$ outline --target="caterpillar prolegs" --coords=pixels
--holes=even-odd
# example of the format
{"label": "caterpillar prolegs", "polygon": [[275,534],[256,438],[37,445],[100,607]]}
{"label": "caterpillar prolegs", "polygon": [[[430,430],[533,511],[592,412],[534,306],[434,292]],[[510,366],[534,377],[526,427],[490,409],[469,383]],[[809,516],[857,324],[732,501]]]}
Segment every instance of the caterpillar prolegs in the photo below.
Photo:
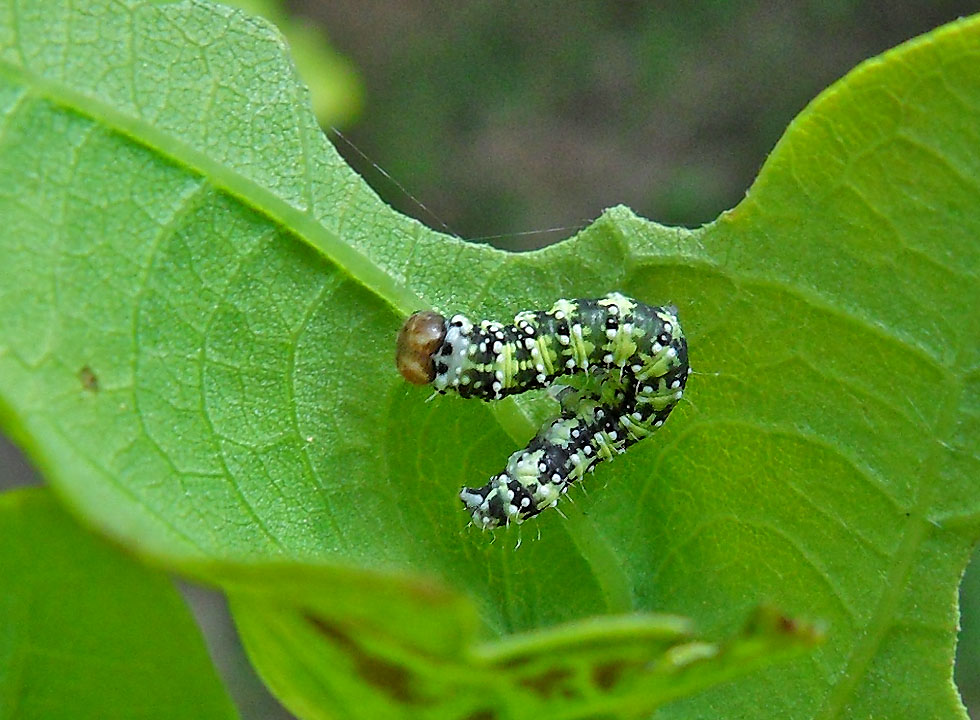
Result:
{"label": "caterpillar prolegs", "polygon": [[544,425],[527,446],[511,455],[504,469],[479,488],[462,487],[460,498],[476,525],[485,529],[525,520],[556,504],[561,495],[601,461],[613,457],[660,428],[683,393],[689,371],[686,342],[674,307],[650,306],[615,292],[598,299],[559,300],[548,310],[519,312],[511,325],[485,320],[475,324],[461,314],[447,318],[432,311],[418,312],[409,317],[398,334],[396,363],[403,377],[414,384],[431,384],[438,393],[454,392],[466,398],[494,400],[536,388],[549,387],[561,404],[560,416]]}

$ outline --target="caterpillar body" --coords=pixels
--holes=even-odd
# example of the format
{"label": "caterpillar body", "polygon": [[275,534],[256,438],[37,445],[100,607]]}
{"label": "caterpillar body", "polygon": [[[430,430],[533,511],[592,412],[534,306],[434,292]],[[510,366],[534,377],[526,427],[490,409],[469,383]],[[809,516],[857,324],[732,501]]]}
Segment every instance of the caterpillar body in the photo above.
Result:
{"label": "caterpillar body", "polygon": [[460,314],[448,318],[431,311],[416,312],[407,320],[398,334],[396,364],[408,382],[432,385],[437,392],[490,401],[534,389],[549,387],[562,406],[558,417],[546,423],[526,447],[511,454],[504,469],[479,488],[462,487],[460,498],[477,526],[487,528],[521,522],[557,504],[558,499],[600,461],[612,458],[659,428],[683,394],[689,372],[687,344],[674,307],[647,305],[615,292],[598,299],[557,300],[549,310],[519,312],[511,325],[485,319],[477,324]]}

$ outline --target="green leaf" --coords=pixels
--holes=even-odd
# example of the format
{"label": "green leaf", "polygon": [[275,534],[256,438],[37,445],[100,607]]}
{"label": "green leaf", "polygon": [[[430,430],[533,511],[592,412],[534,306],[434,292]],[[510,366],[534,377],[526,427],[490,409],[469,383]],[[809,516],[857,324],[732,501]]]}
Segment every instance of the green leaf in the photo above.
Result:
{"label": "green leaf", "polygon": [[0,493],[0,717],[38,720],[71,717],[79,720],[121,718],[233,718],[237,716],[213,668],[193,618],[169,578],[162,573],[145,568],[113,546],[77,525],[46,491],[33,489]]}
{"label": "green leaf", "polygon": [[303,718],[581,718],[602,716],[629,717],[647,715],[654,707],[728,681],[775,660],[801,653],[822,639],[820,631],[811,624],[795,622],[769,609],[758,610],[746,627],[721,645],[696,638],[685,618],[645,613],[598,617],[491,641],[476,641],[476,619],[471,602],[431,581],[348,569],[282,565],[231,566],[227,564],[196,570],[221,583],[227,591],[245,644],[264,678],[289,707]]}
{"label": "green leaf", "polygon": [[[692,617],[711,637],[731,634],[760,601],[828,622],[828,644],[805,659],[660,711],[659,717],[769,716],[786,718],[965,717],[951,680],[957,581],[979,533],[980,269],[979,19],[957,22],[863,65],[816,100],[790,127],[743,204],[696,231],[664,228],[617,207],[573,239],[539,252],[515,256],[441,236],[387,209],[341,161],[317,128],[278,35],[265,24],[205,3],[0,1],[0,387],[0,416],[73,506],[121,540],[178,568],[205,559],[261,564],[277,557],[304,563],[339,562],[435,574],[475,598],[487,633],[504,634],[610,613],[653,609]],[[687,403],[654,438],[598,470],[587,494],[530,525],[501,532],[496,543],[466,526],[455,492],[488,476],[534,431],[524,401],[489,407],[404,386],[392,368],[393,336],[404,314],[427,305],[503,318],[561,297],[595,296],[612,289],[681,308],[695,369]]]}

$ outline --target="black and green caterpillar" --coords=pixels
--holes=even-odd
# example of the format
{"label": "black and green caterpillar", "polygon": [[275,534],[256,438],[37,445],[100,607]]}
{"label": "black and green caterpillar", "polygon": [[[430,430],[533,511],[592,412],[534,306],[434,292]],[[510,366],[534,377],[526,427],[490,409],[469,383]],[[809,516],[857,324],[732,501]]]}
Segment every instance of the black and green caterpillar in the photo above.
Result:
{"label": "black and green caterpillar", "polygon": [[480,488],[463,487],[459,496],[474,522],[483,529],[521,522],[557,504],[558,498],[600,461],[614,457],[661,426],[683,394],[689,371],[687,344],[674,307],[650,306],[616,292],[599,299],[558,300],[549,310],[519,312],[511,325],[487,320],[475,324],[461,314],[448,319],[432,310],[415,313],[404,324],[397,337],[397,368],[410,383],[432,384],[439,393],[452,392],[489,401],[538,388],[550,387],[562,406],[558,417],[544,425],[526,447],[511,455],[504,470]]}

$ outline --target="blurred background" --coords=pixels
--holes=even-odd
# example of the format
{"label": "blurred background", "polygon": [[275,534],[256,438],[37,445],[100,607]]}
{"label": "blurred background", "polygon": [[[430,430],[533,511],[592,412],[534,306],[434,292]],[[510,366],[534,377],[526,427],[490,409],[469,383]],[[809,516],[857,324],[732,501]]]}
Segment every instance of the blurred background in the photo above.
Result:
{"label": "blurred background", "polygon": [[[275,23],[287,37],[302,78],[310,86],[316,115],[344,157],[388,203],[432,227],[512,250],[537,248],[568,236],[608,207],[623,202],[642,215],[668,224],[698,226],[738,203],[789,122],[818,93],[863,60],[980,7],[977,3],[936,0],[826,0],[659,2],[565,0],[561,2],[410,0],[226,0]],[[242,654],[220,595],[186,585],[183,589],[202,625],[214,658],[246,720],[290,718],[263,689]],[[972,718],[980,720],[980,562],[975,559],[961,585],[962,619],[956,678]],[[40,482],[14,447],[0,437],[0,488]]]}

